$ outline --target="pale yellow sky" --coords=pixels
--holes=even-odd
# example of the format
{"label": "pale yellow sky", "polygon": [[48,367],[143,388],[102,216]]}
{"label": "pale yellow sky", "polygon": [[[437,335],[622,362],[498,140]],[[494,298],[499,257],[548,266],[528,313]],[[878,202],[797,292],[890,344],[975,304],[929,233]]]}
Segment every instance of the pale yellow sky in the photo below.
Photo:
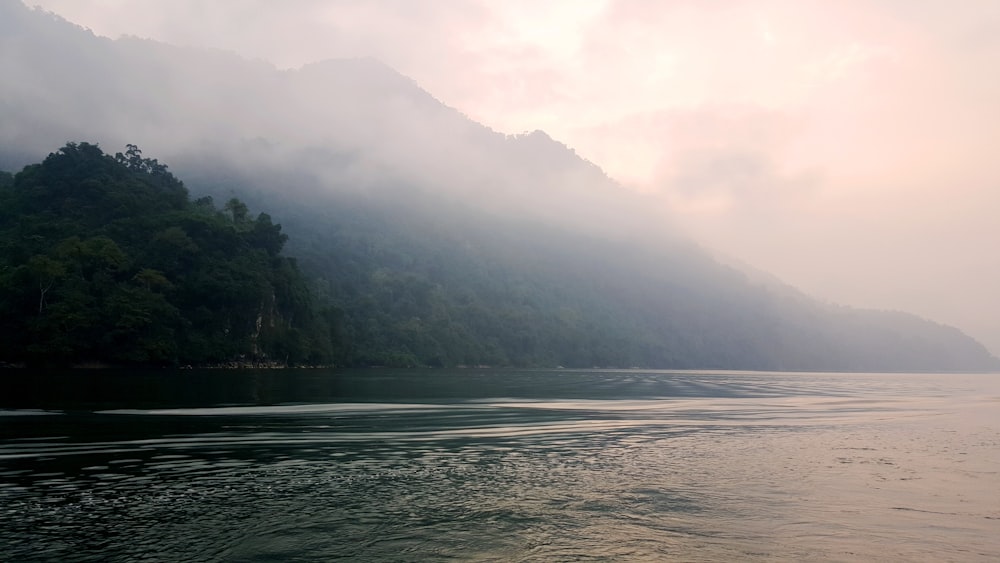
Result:
{"label": "pale yellow sky", "polygon": [[178,44],[217,47],[290,68],[331,57],[374,56],[409,76],[439,99],[492,128],[509,133],[542,129],[600,166],[629,189],[661,195],[664,220],[678,223],[706,246],[770,272],[816,297],[848,305],[904,310],[960,327],[1000,354],[1000,170],[994,153],[1000,148],[1000,4],[994,0],[816,0],[304,0],[281,2],[262,0],[27,0],[105,36],[136,35]]}

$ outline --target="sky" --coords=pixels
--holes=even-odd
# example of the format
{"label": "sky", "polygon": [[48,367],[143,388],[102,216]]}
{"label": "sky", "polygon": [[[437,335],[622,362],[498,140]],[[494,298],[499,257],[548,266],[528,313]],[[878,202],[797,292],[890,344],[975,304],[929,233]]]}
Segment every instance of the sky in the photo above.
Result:
{"label": "sky", "polygon": [[705,247],[769,273],[822,300],[853,306],[907,311],[961,328],[1000,355],[1000,170],[1000,2],[993,0],[836,0],[290,0],[282,3],[268,0],[26,0],[106,37],[132,35],[180,45],[219,48],[288,69],[334,57],[375,57],[408,76],[441,101],[493,129],[510,134],[541,129],[601,167],[625,189],[654,195],[666,202],[664,220],[679,225]]}

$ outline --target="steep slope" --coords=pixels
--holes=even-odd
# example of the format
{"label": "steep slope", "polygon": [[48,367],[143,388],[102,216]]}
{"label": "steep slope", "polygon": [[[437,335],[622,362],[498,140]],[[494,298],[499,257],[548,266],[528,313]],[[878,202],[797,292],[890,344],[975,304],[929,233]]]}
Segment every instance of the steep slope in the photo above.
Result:
{"label": "steep slope", "polygon": [[857,370],[977,370],[998,367],[983,347],[953,329],[905,315],[828,307],[796,294],[756,284],[735,270],[721,265],[664,226],[654,203],[620,189],[595,166],[541,132],[512,137],[496,133],[438,102],[408,79],[373,60],[330,61],[286,72],[224,53],[188,50],[136,39],[106,40],[51,16],[8,2],[0,4],[0,73],[8,78],[0,88],[0,105],[6,118],[0,133],[0,168],[12,169],[71,139],[93,139],[113,148],[132,142],[169,162],[195,192],[225,199],[235,195],[274,213],[294,237],[289,249],[319,281],[314,289],[340,309],[343,338],[338,353],[342,363],[570,365]]}
{"label": "steep slope", "polygon": [[[781,284],[751,282],[741,271],[720,265],[691,243],[675,239],[648,244],[571,231],[565,228],[505,215],[485,215],[473,205],[410,188],[388,186],[365,194],[317,191],[305,201],[275,198],[268,188],[277,180],[259,176],[253,168],[220,173],[215,167],[193,177],[193,182],[218,195],[237,188],[255,206],[267,201],[295,237],[288,250],[300,258],[303,269],[319,277],[317,292],[333,301],[342,312],[345,363],[536,365],[810,370],[989,370],[996,364],[983,347],[956,330],[900,313],[858,310],[821,304]],[[283,177],[309,193],[309,178],[290,169]]]}

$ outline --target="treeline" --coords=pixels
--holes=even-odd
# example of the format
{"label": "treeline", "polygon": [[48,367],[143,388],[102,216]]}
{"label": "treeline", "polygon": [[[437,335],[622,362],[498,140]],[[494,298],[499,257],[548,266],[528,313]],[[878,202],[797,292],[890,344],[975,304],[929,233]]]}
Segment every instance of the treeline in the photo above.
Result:
{"label": "treeline", "polygon": [[334,356],[336,312],[318,309],[295,262],[281,254],[287,237],[265,212],[253,217],[244,203],[233,197],[220,211],[209,197],[191,201],[186,187],[155,159],[144,158],[135,145],[111,157],[94,144],[72,143],[14,175],[0,174],[0,362],[69,366],[84,363],[166,365],[239,363],[328,363]]}
{"label": "treeline", "polygon": [[[956,330],[907,315],[839,308],[820,304],[788,288],[756,284],[682,240],[618,240],[484,211],[406,184],[376,186],[369,190],[331,187],[311,177],[309,166],[289,162],[272,172],[245,162],[237,166],[208,158],[184,171],[195,190],[229,199],[220,210],[208,196],[192,201],[185,186],[157,161],[145,158],[136,146],[110,157],[93,144],[72,144],[14,175],[0,173],[0,362],[71,365],[92,362],[135,365],[286,364],[361,366],[540,366],[862,371],[997,369],[998,363],[982,346]],[[252,217],[246,202],[279,214],[292,239],[264,212]]]}

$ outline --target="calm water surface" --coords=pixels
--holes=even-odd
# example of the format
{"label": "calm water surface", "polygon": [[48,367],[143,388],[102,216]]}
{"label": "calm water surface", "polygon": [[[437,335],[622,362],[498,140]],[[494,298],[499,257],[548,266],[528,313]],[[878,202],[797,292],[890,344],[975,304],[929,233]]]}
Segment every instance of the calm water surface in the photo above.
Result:
{"label": "calm water surface", "polygon": [[302,370],[250,372],[77,372],[63,375],[0,371],[0,561],[325,561],[337,558],[372,560],[490,560],[513,561],[649,560],[1000,561],[1000,375],[710,373],[638,371],[384,370],[348,371]]}

